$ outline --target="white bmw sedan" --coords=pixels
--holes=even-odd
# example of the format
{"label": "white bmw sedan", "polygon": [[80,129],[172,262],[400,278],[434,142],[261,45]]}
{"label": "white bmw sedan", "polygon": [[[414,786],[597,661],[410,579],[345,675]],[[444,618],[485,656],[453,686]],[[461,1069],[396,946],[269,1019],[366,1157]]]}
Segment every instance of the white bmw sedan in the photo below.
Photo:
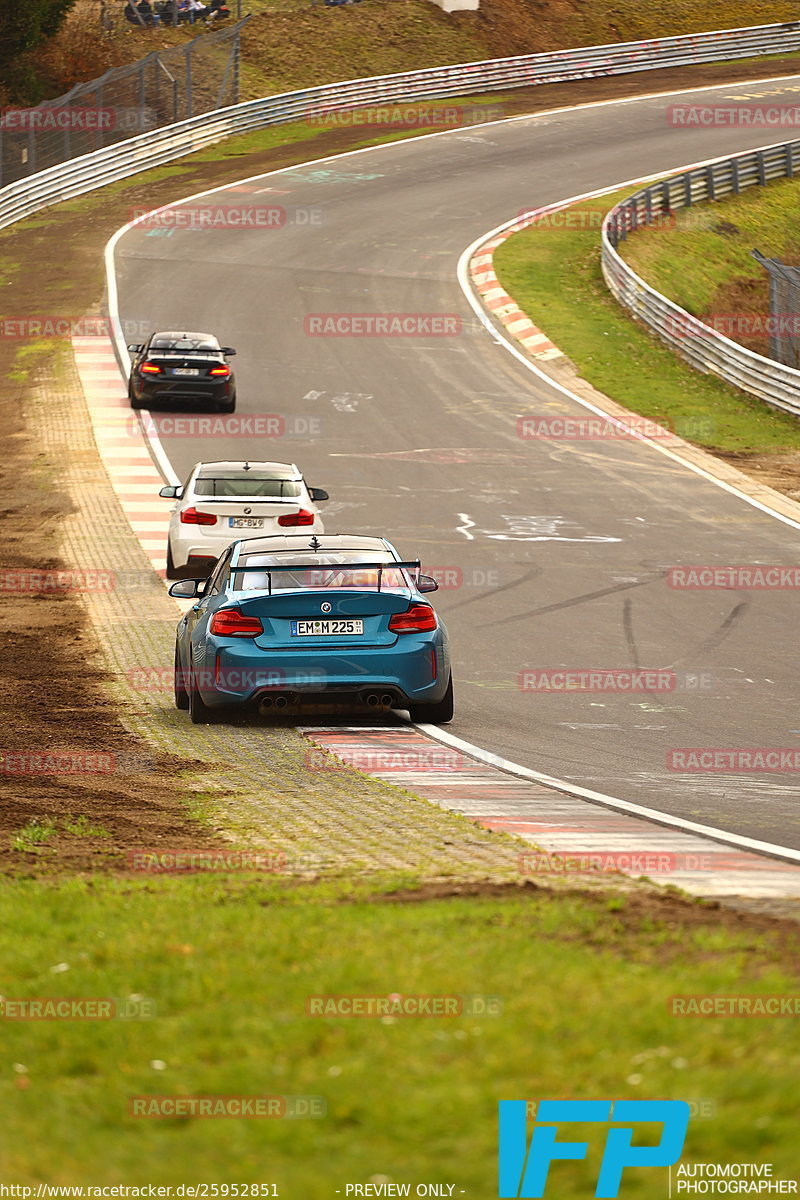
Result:
{"label": "white bmw sedan", "polygon": [[185,485],[164,486],[158,494],[176,501],[171,514],[167,550],[167,578],[174,579],[194,575],[199,578],[208,572],[227,545],[237,539],[303,531],[310,535],[325,532],[316,503],[329,499],[327,491],[307,486],[297,465],[274,462],[241,461],[196,463]]}

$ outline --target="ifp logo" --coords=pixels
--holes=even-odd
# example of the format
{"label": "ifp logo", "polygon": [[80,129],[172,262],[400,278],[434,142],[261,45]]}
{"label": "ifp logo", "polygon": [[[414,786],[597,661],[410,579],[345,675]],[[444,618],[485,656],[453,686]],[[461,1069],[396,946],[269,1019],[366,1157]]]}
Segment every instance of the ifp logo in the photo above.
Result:
{"label": "ifp logo", "polygon": [[[680,1158],[690,1115],[690,1105],[684,1101],[663,1100],[641,1101],[606,1101],[546,1100],[538,1102],[534,1128],[529,1147],[527,1140],[527,1101],[499,1102],[499,1200],[525,1200],[544,1197],[551,1161],[585,1159],[589,1142],[556,1141],[558,1126],[563,1122],[612,1123],[617,1127],[608,1129],[595,1194],[597,1198],[617,1198],[624,1169],[628,1167],[664,1167],[672,1165]],[[660,1140],[654,1145],[633,1145],[634,1123],[659,1123],[662,1127]]]}

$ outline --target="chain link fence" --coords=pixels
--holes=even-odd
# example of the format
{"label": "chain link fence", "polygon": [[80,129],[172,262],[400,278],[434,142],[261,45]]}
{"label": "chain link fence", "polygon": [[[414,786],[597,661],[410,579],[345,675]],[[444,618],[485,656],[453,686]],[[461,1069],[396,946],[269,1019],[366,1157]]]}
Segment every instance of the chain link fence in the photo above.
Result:
{"label": "chain link fence", "polygon": [[153,53],[130,65],[112,69],[99,78],[76,86],[68,94],[33,108],[10,108],[0,113],[0,186],[5,186],[47,168],[147,132],[238,103],[239,89],[240,34],[249,16],[226,28],[201,34],[186,43]]}
{"label": "chain link fence", "polygon": [[776,361],[795,369],[800,369],[800,268],[785,265],[779,258],[766,258],[756,249],[751,252],[756,261],[769,273],[770,305],[770,331],[769,356]]}

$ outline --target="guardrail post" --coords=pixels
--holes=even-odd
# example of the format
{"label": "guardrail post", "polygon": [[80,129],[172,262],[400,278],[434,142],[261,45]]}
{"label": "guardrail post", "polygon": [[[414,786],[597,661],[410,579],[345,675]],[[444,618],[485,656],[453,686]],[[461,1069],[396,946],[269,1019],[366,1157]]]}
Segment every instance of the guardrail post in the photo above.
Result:
{"label": "guardrail post", "polygon": [[653,218],[653,198],[652,189],[648,188],[645,192],[645,221],[647,225],[652,224]]}
{"label": "guardrail post", "polygon": [[785,173],[787,178],[794,178],[794,170],[793,147],[792,143],[787,143],[784,148],[785,152]]}
{"label": "guardrail post", "polygon": [[102,120],[102,107],[104,91],[102,87],[98,87],[96,95],[96,107],[98,115],[96,143],[96,149],[102,149],[104,142],[104,138]]}
{"label": "guardrail post", "polygon": [[732,193],[736,195],[740,194],[740,179],[738,159],[733,159],[731,164],[732,168],[731,175],[731,181]]}
{"label": "guardrail post", "polygon": [[765,165],[765,158],[763,150],[756,153],[756,162],[758,174],[759,185],[763,186],[767,183]]}
{"label": "guardrail post", "polygon": [[186,100],[186,117],[191,118],[193,114],[192,79],[191,57],[192,49],[192,43],[188,42],[185,53],[185,78]]}
{"label": "guardrail post", "polygon": [[710,164],[707,168],[707,175],[706,179],[708,198],[714,202],[716,199],[716,187],[715,164]]}
{"label": "guardrail post", "polygon": [[692,198],[692,180],[691,173],[688,171],[684,177],[684,205],[687,207],[691,207],[693,201]]}
{"label": "guardrail post", "polygon": [[[237,29],[234,37],[233,60],[232,101],[235,104],[239,102],[240,86],[240,29]],[[241,0],[239,0],[239,17],[241,14]]]}
{"label": "guardrail post", "polygon": [[[145,132],[145,116],[147,95],[146,90],[145,64],[143,60],[139,65],[138,80],[138,100],[140,116],[139,117],[139,133]],[[156,89],[158,89],[158,72],[156,69]]]}

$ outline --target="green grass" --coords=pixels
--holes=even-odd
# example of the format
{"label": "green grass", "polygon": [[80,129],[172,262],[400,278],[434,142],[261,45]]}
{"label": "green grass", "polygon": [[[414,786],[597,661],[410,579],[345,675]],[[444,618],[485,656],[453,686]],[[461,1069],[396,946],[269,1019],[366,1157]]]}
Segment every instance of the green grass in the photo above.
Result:
{"label": "green grass", "polygon": [[[668,1097],[715,1102],[719,1116],[691,1124],[687,1158],[774,1160],[778,1172],[789,1173],[797,1126],[791,1095],[800,1064],[797,1024],[787,1020],[685,1019],[668,1015],[671,993],[795,991],[772,935],[727,927],[710,911],[707,923],[683,923],[673,906],[662,916],[636,914],[624,898],[529,892],[498,898],[450,898],[416,903],[376,902],[377,882],[296,886],[268,878],[196,877],[142,881],[75,879],[57,884],[7,882],[0,896],[0,977],[5,998],[145,996],[157,1008],[154,1020],[4,1021],[0,1101],[3,1117],[3,1174],[16,1182],[276,1182],[282,1195],[321,1200],[345,1184],[380,1175],[399,1181],[451,1181],[482,1200],[495,1195],[497,1100],[542,1097]],[[324,1096],[328,1115],[320,1120],[142,1120],[127,1116],[130,1095],[217,1094]],[[305,1014],[309,994],[486,994],[502,997],[499,1016],[411,1019],[312,1018]],[[589,1196],[587,1167],[564,1167],[558,1200]],[[632,1171],[625,1184],[628,1200],[661,1195],[667,1181]]]}
{"label": "green grass", "polygon": [[83,814],[76,816],[65,816],[61,822],[64,832],[74,837],[83,838],[107,838],[111,836],[109,831],[102,826],[93,822]]}
{"label": "green grass", "polygon": [[631,191],[626,191],[586,202],[571,209],[571,227],[541,223],[507,239],[495,252],[494,264],[501,283],[533,320],[574,362],[580,374],[594,386],[633,411],[662,422],[687,439],[715,451],[776,452],[800,448],[800,425],[791,417],[772,410],[712,376],[694,370],[635,321],[615,301],[605,285],[600,266],[599,215]]}
{"label": "green grass", "polygon": [[800,222],[798,215],[800,183],[788,180],[774,182],[763,188],[754,187],[737,196],[680,210],[675,214],[675,224],[641,232],[629,237],[621,248],[622,255],[643,278],[697,317],[729,309],[720,309],[720,301],[732,284],[758,281],[757,294],[768,307],[767,274],[752,257],[751,251],[756,247],[767,257],[779,257],[790,263],[800,262]]}
{"label": "green grass", "polygon": [[56,819],[49,818],[33,818],[12,837],[11,842],[12,848],[17,851],[27,853],[38,853],[41,847],[55,836],[56,830]]}
{"label": "green grass", "polygon": [[82,839],[107,838],[111,836],[109,831],[102,826],[93,822],[85,815],[66,815],[60,818],[45,817],[32,819],[10,838],[11,848],[20,853],[37,854],[44,848],[49,849],[46,844],[60,834]]}

